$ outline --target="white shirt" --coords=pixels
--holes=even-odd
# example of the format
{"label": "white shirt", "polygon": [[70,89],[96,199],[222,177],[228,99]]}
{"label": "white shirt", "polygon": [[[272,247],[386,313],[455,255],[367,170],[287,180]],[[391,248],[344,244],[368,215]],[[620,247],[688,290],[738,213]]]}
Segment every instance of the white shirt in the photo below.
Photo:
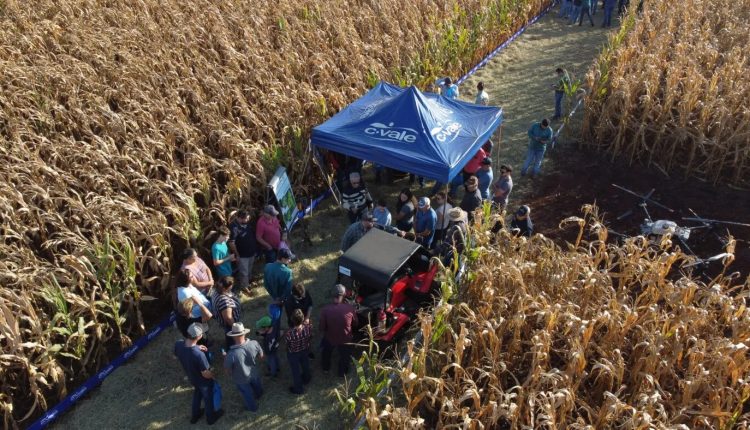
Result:
{"label": "white shirt", "polygon": [[485,90],[481,90],[477,95],[475,100],[475,104],[486,106],[488,106],[489,102],[489,97]]}
{"label": "white shirt", "polygon": [[202,304],[207,307],[209,307],[210,303],[206,297],[198,289],[191,285],[186,286],[188,287],[178,287],[177,294],[178,302],[181,302],[187,299],[192,297],[196,303],[193,307],[191,313],[191,318],[196,318],[201,317],[201,313],[200,306],[198,306],[198,302]]}
{"label": "white shirt", "polygon": [[450,222],[449,215],[450,210],[454,207],[449,203],[444,203],[444,205],[438,206],[434,209],[439,219],[442,215],[442,223],[436,224],[436,230],[442,230],[447,228]]}

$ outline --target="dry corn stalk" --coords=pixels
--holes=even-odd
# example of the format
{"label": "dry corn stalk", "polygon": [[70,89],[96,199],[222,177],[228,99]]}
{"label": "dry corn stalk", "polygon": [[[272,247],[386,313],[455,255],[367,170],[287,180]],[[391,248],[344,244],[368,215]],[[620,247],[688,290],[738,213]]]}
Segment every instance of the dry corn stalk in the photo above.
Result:
{"label": "dry corn stalk", "polygon": [[676,171],[708,181],[750,187],[750,112],[747,101],[750,97],[750,87],[746,74],[750,66],[747,50],[750,43],[750,0],[733,1],[730,7],[716,7],[715,3],[705,0],[686,0],[676,7],[674,2],[666,0],[644,1],[643,13],[637,16],[633,12],[620,33],[612,36],[610,49],[605,50],[586,78],[592,90],[587,98],[583,141],[611,152],[612,156],[653,165],[663,171]]}
{"label": "dry corn stalk", "polygon": [[[504,231],[491,243],[486,235],[475,235],[482,250],[459,294],[463,302],[449,308],[448,327],[444,335],[420,348],[409,346],[410,363],[398,370],[404,398],[381,408],[381,423],[392,429],[421,419],[422,428],[520,428],[567,429],[620,428],[630,429],[659,428],[686,429],[747,427],[750,422],[747,406],[750,369],[750,311],[746,306],[750,284],[736,285],[723,274],[705,284],[678,270],[680,265],[691,258],[670,250],[654,250],[644,238],[630,238],[622,246],[600,243],[602,227],[594,207],[586,206],[578,227],[595,239],[564,250],[539,234],[530,240],[512,237]],[[432,319],[424,315],[421,329],[431,331]]]}
{"label": "dry corn stalk", "polygon": [[108,360],[107,347],[128,345],[131,336],[143,334],[142,295],[166,298],[174,244],[184,246],[226,221],[233,209],[259,200],[266,167],[283,161],[298,175],[309,129],[356,98],[377,78],[405,83],[421,83],[445,74],[457,75],[495,46],[551,0],[490,0],[358,1],[213,1],[41,0],[32,2],[0,0],[0,231],[0,285],[0,412],[5,427],[23,426],[66,393],[69,378],[81,378]]}

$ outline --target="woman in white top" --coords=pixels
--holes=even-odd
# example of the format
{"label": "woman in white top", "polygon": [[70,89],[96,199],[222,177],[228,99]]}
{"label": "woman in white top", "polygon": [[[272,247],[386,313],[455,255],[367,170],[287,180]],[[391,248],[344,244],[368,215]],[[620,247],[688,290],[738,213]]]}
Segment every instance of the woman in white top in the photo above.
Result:
{"label": "woman in white top", "polygon": [[192,318],[200,318],[204,322],[208,320],[213,316],[211,310],[211,304],[207,297],[192,284],[196,280],[188,269],[181,269],[177,276],[177,301],[181,304],[187,300],[192,298],[193,304],[189,317]]}
{"label": "woman in white top", "polygon": [[489,98],[488,94],[484,91],[484,86],[482,81],[480,81],[477,85],[477,95],[475,100],[475,104],[486,106],[490,105],[489,104]]}

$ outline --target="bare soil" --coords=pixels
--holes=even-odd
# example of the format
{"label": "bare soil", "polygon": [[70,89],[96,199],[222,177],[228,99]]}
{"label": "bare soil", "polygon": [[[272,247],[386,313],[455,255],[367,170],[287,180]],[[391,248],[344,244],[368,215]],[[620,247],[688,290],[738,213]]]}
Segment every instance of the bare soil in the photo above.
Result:
{"label": "bare soil", "polygon": [[[658,188],[654,198],[678,211],[679,215],[688,216],[687,208],[692,208],[703,217],[750,221],[750,199],[746,192],[715,188],[692,180],[671,179],[642,167],[611,162],[599,154],[577,149],[574,123],[554,150],[549,151],[540,177],[533,179],[521,178],[518,173],[525,156],[527,142],[526,131],[533,122],[553,114],[553,94],[549,87],[554,81],[554,69],[559,66],[565,67],[580,79],[610,33],[598,27],[572,26],[557,17],[554,11],[530,28],[507,49],[462,86],[463,98],[472,101],[476,81],[483,80],[493,103],[502,106],[505,112],[502,142],[493,152],[495,169],[501,164],[510,164],[516,169],[515,188],[511,197],[511,207],[529,203],[538,232],[561,240],[571,233],[558,229],[559,220],[577,214],[583,204],[596,202],[611,220],[618,214],[633,207],[637,199],[615,189],[609,184],[616,183],[640,192]],[[173,343],[180,337],[176,329],[169,329],[127,365],[113,373],[96,392],[77,406],[56,424],[57,428],[95,429],[102,428],[168,428],[188,426],[192,390],[172,352]],[[320,373],[318,359],[313,361],[314,376],[306,394],[295,398],[286,391],[291,382],[285,356],[281,353],[282,375],[277,380],[263,378],[266,393],[260,402],[260,410],[256,415],[243,410],[239,394],[223,372],[219,372],[219,380],[223,388],[226,414],[214,427],[269,429],[303,427],[326,429],[346,428],[347,424],[340,416],[333,391],[342,380]],[[308,221],[312,246],[301,243],[299,232],[293,239],[300,260],[292,264],[296,279],[306,283],[316,304],[314,315],[328,299],[327,292],[335,282],[340,240],[347,223],[344,215],[330,198]],[[243,321],[249,326],[264,313],[269,300],[258,281],[250,297],[243,297]],[[750,254],[747,250],[750,232],[734,227],[732,231],[739,240],[736,267],[747,269],[750,265]],[[369,175],[371,193],[376,197],[385,197],[394,204],[397,190],[408,185],[406,178],[387,185],[374,185]],[[636,233],[641,214],[637,212],[627,220],[612,223],[612,227],[623,233]],[[711,255],[720,251],[720,245],[706,239],[695,246],[697,252]],[[216,328],[209,334],[217,348],[223,339]],[[666,218],[666,214],[653,209],[654,218]],[[221,368],[221,357],[216,357],[214,367]],[[595,17],[597,25],[601,22],[601,11]],[[419,196],[427,193],[412,186]]]}

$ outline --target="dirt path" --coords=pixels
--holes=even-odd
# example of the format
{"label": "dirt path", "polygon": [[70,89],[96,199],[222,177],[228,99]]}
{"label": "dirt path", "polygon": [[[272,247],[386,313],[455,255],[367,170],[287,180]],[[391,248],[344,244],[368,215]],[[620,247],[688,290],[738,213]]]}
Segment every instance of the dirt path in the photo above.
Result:
{"label": "dirt path", "polygon": [[[472,101],[476,81],[483,80],[491,97],[491,103],[501,105],[506,113],[502,144],[493,155],[497,163],[509,163],[516,169],[520,168],[527,144],[526,131],[532,122],[553,114],[553,95],[548,85],[554,81],[554,68],[564,66],[581,78],[605,39],[607,32],[599,28],[568,26],[567,22],[555,17],[556,10],[530,28],[505,51],[463,85],[462,92]],[[63,417],[57,424],[57,428],[95,429],[104,428],[171,428],[188,426],[189,410],[192,391],[178,363],[172,356],[172,348],[179,335],[175,329],[170,329],[157,339],[131,362],[111,375],[95,393]],[[291,383],[285,357],[281,354],[282,375],[278,380],[263,379],[266,393],[260,402],[260,410],[256,415],[242,410],[240,396],[223,372],[219,372],[219,380],[224,390],[223,406],[227,413],[214,427],[238,429],[245,428],[264,429],[291,428],[295,425],[329,430],[343,427],[332,391],[342,381],[331,377],[325,378],[318,369],[318,360],[313,361],[314,377],[306,395],[299,397],[288,396],[287,388]],[[295,250],[302,260],[292,265],[296,278],[307,284],[316,303],[315,316],[320,306],[327,301],[326,291],[335,282],[339,243],[346,224],[344,215],[332,206],[329,200],[327,207],[315,213],[310,224],[313,247],[298,245]],[[254,297],[243,297],[243,321],[249,326],[265,312],[268,298],[262,288],[254,290]],[[516,175],[517,184],[511,199],[515,205],[533,196],[531,182]],[[406,185],[405,179],[373,190],[375,196],[387,196],[392,203],[397,189]],[[555,170],[556,160],[545,160],[544,171]],[[215,327],[210,336],[217,345],[222,341]],[[221,358],[215,358],[214,367],[221,367]],[[595,19],[600,22],[600,11]]]}
{"label": "dirt path", "polygon": [[[527,132],[529,127],[543,118],[551,118],[554,114],[554,92],[549,86],[556,82],[555,68],[562,67],[569,71],[573,79],[583,79],[588,68],[601,49],[610,31],[600,27],[603,11],[597,11],[593,29],[587,21],[583,26],[569,25],[567,19],[557,18],[557,8],[530,28],[497,57],[465,82],[461,86],[462,99],[473,102],[477,83],[482,80],[490,97],[490,104],[502,106],[504,113],[504,121],[502,129],[502,143],[499,148],[493,149],[493,167],[496,172],[501,164],[509,164],[514,170],[514,188],[512,192],[510,207],[516,207],[531,197],[534,181],[520,176],[520,170],[525,159],[528,142]],[[543,162],[542,175],[558,170],[554,158],[547,156]],[[561,124],[557,122],[552,124],[556,128]]]}

